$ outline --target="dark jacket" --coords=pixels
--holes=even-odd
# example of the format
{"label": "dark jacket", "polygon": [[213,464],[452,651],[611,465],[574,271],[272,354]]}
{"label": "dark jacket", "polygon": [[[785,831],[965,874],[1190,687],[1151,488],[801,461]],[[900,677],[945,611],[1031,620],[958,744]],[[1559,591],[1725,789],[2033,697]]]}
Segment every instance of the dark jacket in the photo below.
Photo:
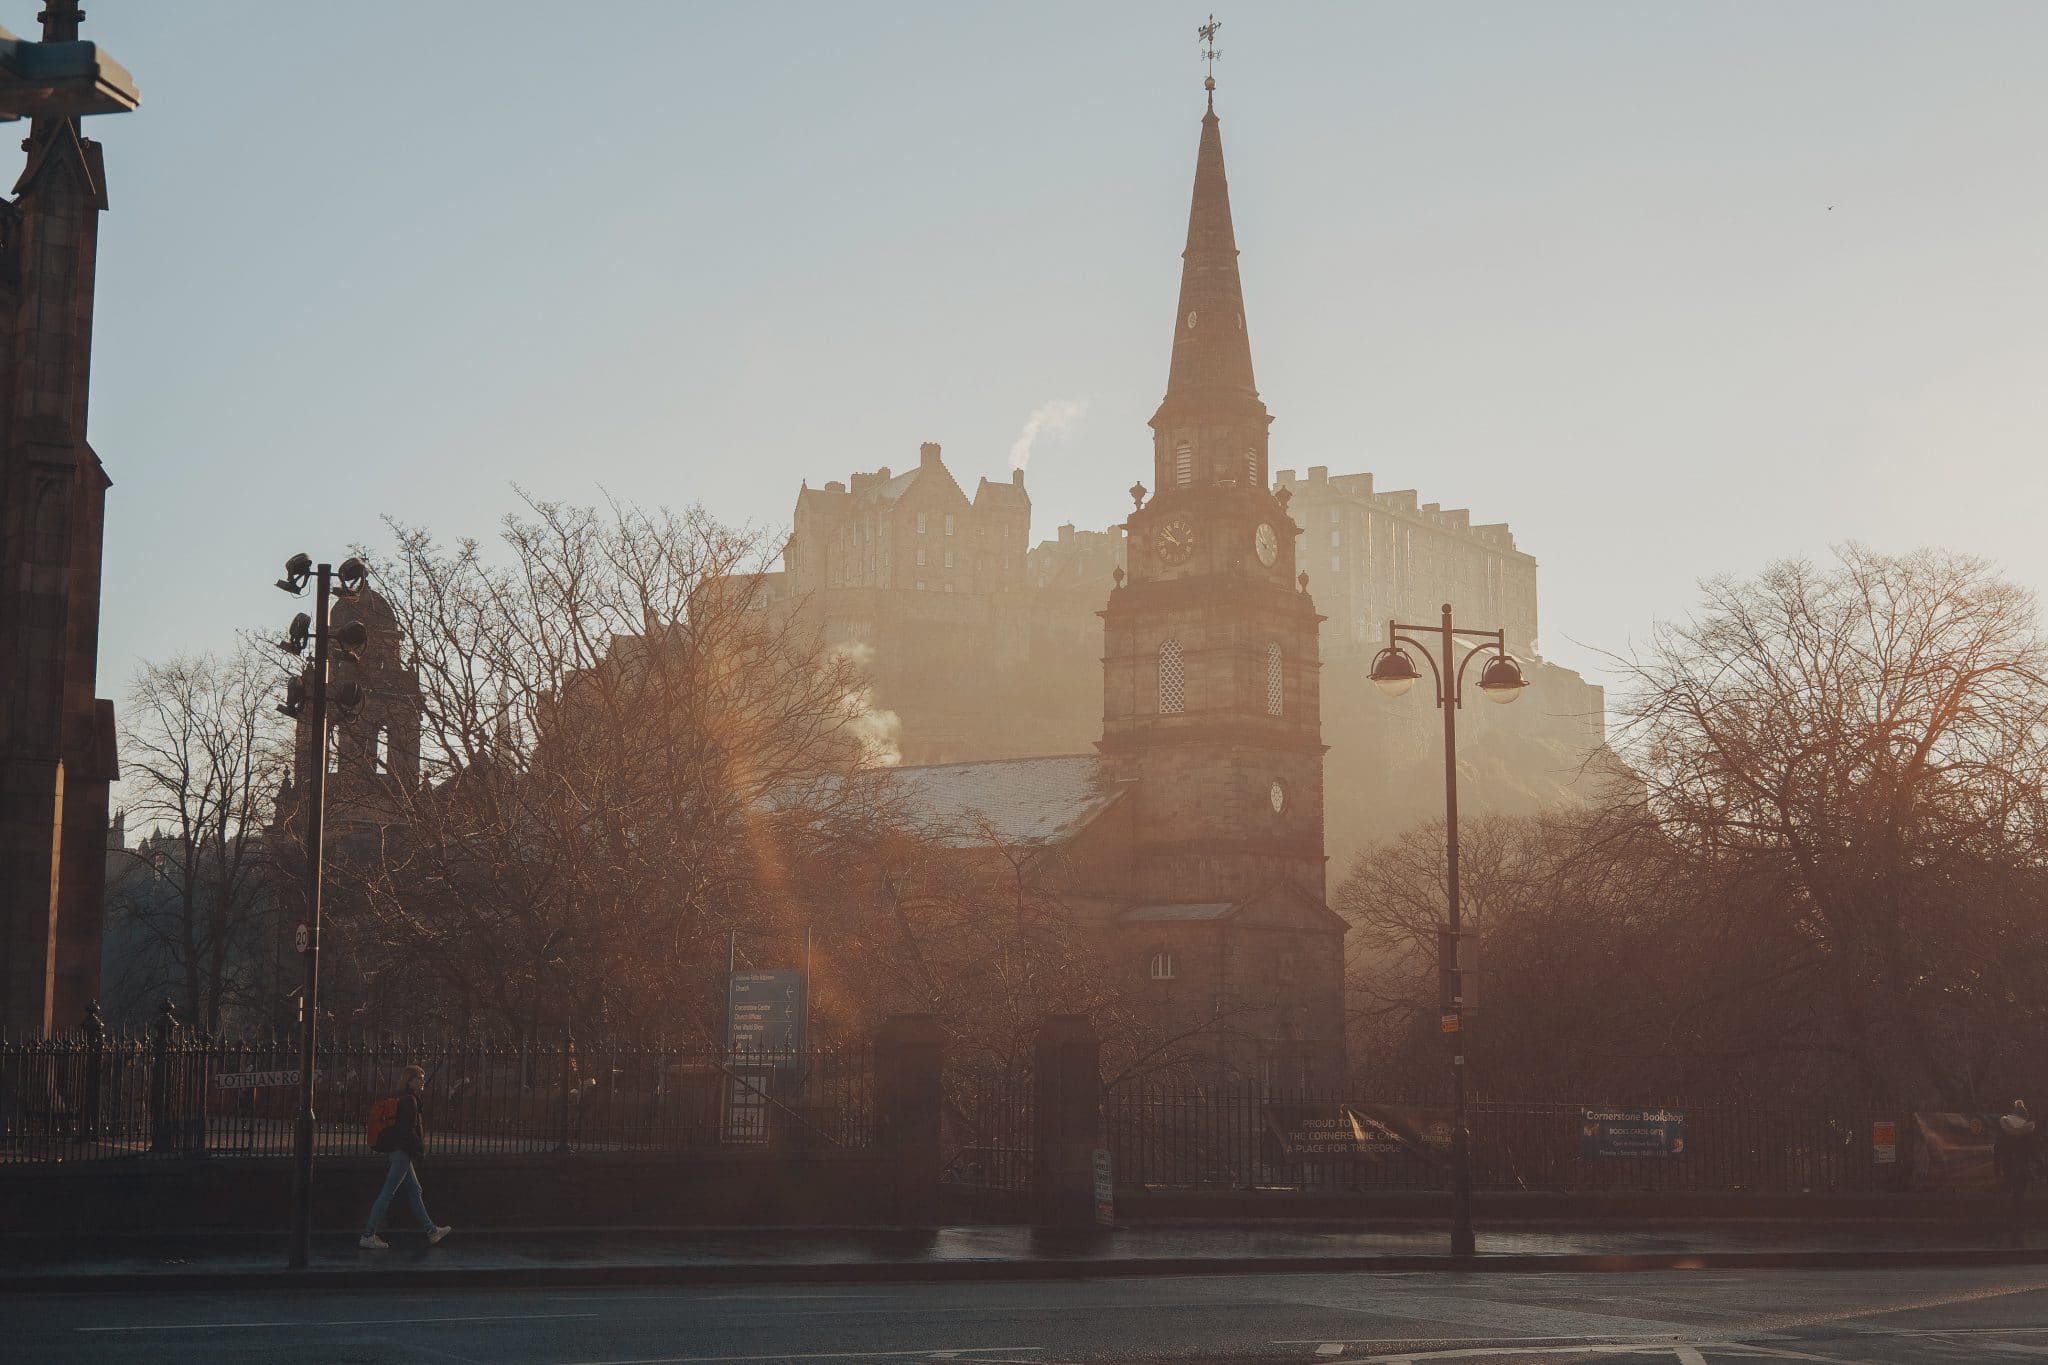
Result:
{"label": "dark jacket", "polygon": [[2009,1181],[2022,1182],[2032,1178],[2038,1160],[2040,1137],[2036,1124],[2009,1113],[1999,1119],[1994,1131],[1993,1156],[1994,1170]]}
{"label": "dark jacket", "polygon": [[419,1095],[411,1091],[403,1091],[399,1094],[396,1118],[387,1138],[387,1151],[406,1151],[416,1163],[424,1158],[424,1133]]}

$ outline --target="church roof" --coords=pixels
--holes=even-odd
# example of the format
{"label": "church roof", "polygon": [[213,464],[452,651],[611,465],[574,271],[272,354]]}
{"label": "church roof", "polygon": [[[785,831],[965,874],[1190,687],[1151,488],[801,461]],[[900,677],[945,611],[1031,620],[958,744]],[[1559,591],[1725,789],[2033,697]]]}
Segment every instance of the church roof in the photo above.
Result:
{"label": "church roof", "polygon": [[1195,903],[1170,903],[1142,904],[1131,907],[1118,916],[1119,921],[1127,923],[1152,922],[1189,922],[1210,921],[1226,918],[1238,908],[1238,902],[1199,902]]}
{"label": "church roof", "polygon": [[994,845],[1051,845],[1072,839],[1120,797],[1123,788],[1104,779],[1099,755],[1084,754],[901,767],[880,772],[878,797],[897,816],[943,847],[970,848]]}

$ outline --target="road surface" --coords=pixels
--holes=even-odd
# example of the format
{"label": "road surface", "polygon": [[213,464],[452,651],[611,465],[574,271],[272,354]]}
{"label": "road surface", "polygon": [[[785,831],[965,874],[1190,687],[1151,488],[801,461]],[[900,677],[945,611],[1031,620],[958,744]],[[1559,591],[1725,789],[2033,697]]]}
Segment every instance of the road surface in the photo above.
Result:
{"label": "road surface", "polygon": [[1041,1283],[578,1290],[8,1296],[0,1299],[0,1358],[29,1365],[132,1361],[156,1365],[370,1365],[761,1365],[776,1361],[860,1364],[948,1360],[967,1365],[1060,1365],[1064,1362],[1137,1361],[1528,1365],[1573,1361],[1617,1365],[1725,1365],[1729,1362],[1976,1362],[2048,1359],[2048,1266],[1878,1271],[1714,1271],[1599,1274],[1273,1274]]}

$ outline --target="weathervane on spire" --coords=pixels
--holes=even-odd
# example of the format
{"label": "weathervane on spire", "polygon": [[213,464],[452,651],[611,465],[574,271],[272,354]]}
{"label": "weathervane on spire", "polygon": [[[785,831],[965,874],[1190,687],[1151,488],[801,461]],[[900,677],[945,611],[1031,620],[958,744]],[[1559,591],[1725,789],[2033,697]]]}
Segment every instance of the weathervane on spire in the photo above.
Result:
{"label": "weathervane on spire", "polygon": [[1213,93],[1216,88],[1214,76],[1214,63],[1221,55],[1215,44],[1216,37],[1221,25],[1212,12],[1205,24],[1198,26],[1198,36],[1202,45],[1202,56],[1209,67],[1204,89],[1209,92],[1211,105],[1213,109]]}

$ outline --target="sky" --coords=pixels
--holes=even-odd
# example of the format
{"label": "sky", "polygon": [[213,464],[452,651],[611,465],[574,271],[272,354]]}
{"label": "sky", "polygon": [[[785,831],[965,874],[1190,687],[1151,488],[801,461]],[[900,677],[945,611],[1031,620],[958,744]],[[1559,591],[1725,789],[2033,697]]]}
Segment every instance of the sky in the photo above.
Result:
{"label": "sky", "polygon": [[[135,74],[141,110],[90,121],[107,160],[90,437],[110,473],[100,693],[121,698],[139,660],[228,647],[240,628],[280,629],[297,607],[269,586],[285,557],[387,545],[386,516],[452,538],[489,537],[520,496],[706,506],[728,521],[785,527],[799,486],[912,462],[933,439],[960,481],[1002,476],[1035,411],[1028,469],[1036,538],[1116,522],[1151,460],[1147,420],[1163,392],[1202,100],[1195,7],[1155,4],[409,3],[93,0],[84,32]],[[1543,654],[1587,673],[1696,601],[1698,581],[1855,540],[1892,552],[1933,544],[1986,556],[2028,588],[2048,586],[2043,447],[2048,425],[2048,4],[1836,3],[1265,3],[1222,11],[1216,75],[1251,336],[1276,469],[1324,465],[1506,523],[1539,562]],[[0,25],[31,34],[39,0],[0,0]]]}

